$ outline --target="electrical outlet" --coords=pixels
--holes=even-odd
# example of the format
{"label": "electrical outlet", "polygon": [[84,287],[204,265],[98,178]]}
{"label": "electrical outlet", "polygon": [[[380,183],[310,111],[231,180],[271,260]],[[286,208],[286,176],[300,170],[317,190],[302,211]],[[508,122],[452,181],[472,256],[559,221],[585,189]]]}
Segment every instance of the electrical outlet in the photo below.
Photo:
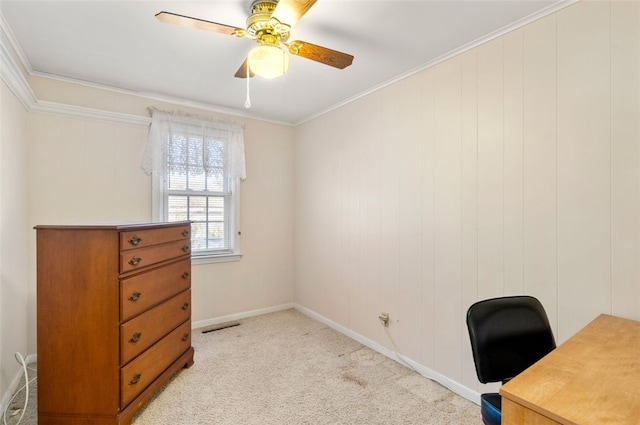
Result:
{"label": "electrical outlet", "polygon": [[379,320],[381,320],[385,327],[388,327],[389,325],[389,314],[385,312],[383,312],[378,316]]}

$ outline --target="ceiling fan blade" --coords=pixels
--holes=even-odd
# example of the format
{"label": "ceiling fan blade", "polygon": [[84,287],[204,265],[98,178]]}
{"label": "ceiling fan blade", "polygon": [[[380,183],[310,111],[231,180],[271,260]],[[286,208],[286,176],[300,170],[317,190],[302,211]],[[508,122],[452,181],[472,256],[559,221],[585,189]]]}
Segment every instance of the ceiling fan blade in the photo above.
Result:
{"label": "ceiling fan blade", "polygon": [[302,41],[297,40],[292,42],[288,46],[291,54],[299,56],[319,62],[336,68],[343,69],[351,65],[353,61],[354,57],[351,55],[324,47]]}
{"label": "ceiling fan blade", "polygon": [[280,23],[288,25],[289,27],[293,27],[315,3],[318,0],[280,0],[271,16],[273,18],[277,19]]}
{"label": "ceiling fan blade", "polygon": [[[236,79],[237,78],[246,78],[247,76],[247,60],[245,60],[235,74]],[[250,77],[254,77],[255,75],[251,70],[250,75]]]}
{"label": "ceiling fan blade", "polygon": [[155,17],[161,22],[179,26],[204,30],[228,35],[243,36],[246,30],[239,28],[204,20],[163,11],[156,14]]}

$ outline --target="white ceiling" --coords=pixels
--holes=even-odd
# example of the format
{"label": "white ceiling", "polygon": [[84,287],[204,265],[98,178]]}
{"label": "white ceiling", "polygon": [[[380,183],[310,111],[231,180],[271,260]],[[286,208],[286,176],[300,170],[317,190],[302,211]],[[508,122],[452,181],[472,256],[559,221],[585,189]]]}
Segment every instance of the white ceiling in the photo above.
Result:
{"label": "white ceiling", "polygon": [[159,23],[154,15],[162,10],[243,28],[252,0],[166,1],[114,1],[1,0],[0,10],[27,62],[26,69],[37,75],[52,75],[113,87],[169,100],[176,100],[236,114],[292,124],[298,123],[357,96],[424,67],[451,53],[557,8],[561,0],[441,0],[414,1],[378,0],[319,0],[292,30],[291,40],[299,39],[354,55],[353,65],[343,70],[298,57],[292,57],[289,72],[283,79],[269,80],[254,78],[250,80],[251,108],[245,110],[246,80],[233,77],[254,44],[252,40]]}

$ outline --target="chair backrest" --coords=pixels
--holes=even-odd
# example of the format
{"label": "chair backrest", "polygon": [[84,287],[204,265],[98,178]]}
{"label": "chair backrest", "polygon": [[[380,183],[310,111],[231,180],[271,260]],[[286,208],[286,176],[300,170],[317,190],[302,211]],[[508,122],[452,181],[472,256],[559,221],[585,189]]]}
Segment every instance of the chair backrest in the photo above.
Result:
{"label": "chair backrest", "polygon": [[466,318],[478,380],[483,383],[494,382],[506,382],[536,362],[554,349],[556,345],[545,310],[540,302],[536,298],[529,296],[511,296],[484,300],[475,303],[468,309]]}

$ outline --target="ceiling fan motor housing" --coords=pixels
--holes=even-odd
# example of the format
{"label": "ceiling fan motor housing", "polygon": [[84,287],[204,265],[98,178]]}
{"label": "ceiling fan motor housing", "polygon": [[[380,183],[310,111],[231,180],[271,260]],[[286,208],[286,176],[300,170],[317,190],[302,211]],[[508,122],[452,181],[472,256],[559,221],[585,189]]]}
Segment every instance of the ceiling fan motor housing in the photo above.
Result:
{"label": "ceiling fan motor housing", "polygon": [[272,14],[276,7],[278,2],[277,0],[255,0],[251,6],[251,14],[255,14],[260,12]]}
{"label": "ceiling fan motor housing", "polygon": [[286,42],[290,34],[290,26],[279,22],[276,18],[272,19],[272,15],[278,3],[278,0],[257,0],[252,3],[251,10],[251,15],[246,19],[247,33],[258,41],[270,44],[276,44],[282,42]]}

